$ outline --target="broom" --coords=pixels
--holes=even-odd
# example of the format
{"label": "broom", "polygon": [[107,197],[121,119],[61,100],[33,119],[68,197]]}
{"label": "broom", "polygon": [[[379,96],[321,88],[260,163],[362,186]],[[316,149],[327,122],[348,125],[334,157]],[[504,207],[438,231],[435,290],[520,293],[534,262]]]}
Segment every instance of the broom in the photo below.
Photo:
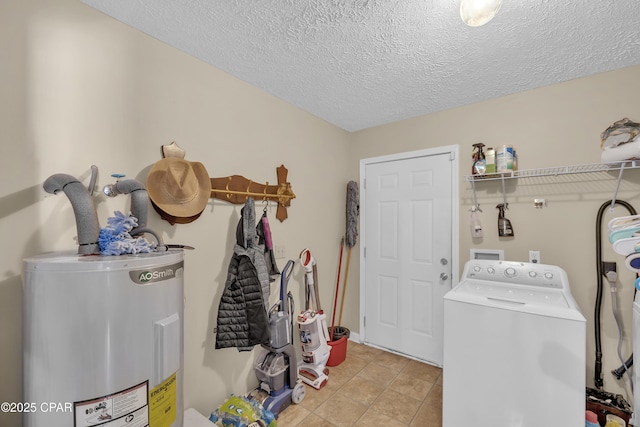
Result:
{"label": "broom", "polygon": [[336,288],[333,307],[332,320],[330,331],[330,341],[333,341],[335,321],[337,302],[338,298],[338,294],[340,279],[340,275],[342,262],[342,258],[344,245],[344,237],[342,236],[340,244],[339,261],[338,267],[336,284]]}
{"label": "broom", "polygon": [[346,210],[346,229],[345,242],[348,248],[343,289],[342,291],[340,312],[338,324],[341,325],[345,297],[348,277],[351,253],[351,250],[356,243],[358,234],[357,225],[359,211],[358,186],[355,181],[349,181],[347,185]]}

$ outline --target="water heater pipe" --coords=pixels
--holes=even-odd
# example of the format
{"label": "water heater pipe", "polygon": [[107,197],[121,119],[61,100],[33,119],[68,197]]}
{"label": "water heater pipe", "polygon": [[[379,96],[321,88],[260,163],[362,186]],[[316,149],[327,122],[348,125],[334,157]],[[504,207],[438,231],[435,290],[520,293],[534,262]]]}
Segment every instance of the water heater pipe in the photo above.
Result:
{"label": "water heater pipe", "polygon": [[136,229],[145,229],[146,227],[148,210],[149,198],[145,187],[139,181],[132,179],[125,180],[116,182],[113,186],[114,195],[121,194],[130,194],[131,198],[130,203],[130,207],[131,215],[138,219],[138,226],[131,230],[130,234],[133,236],[139,234]]}
{"label": "water heater pipe", "polygon": [[45,191],[51,194],[56,194],[63,190],[71,203],[75,217],[79,244],[78,253],[82,255],[95,254],[99,254],[100,250],[98,242],[100,228],[96,209],[92,199],[88,191],[83,184],[74,177],[66,174],[55,174],[46,179],[43,185]]}

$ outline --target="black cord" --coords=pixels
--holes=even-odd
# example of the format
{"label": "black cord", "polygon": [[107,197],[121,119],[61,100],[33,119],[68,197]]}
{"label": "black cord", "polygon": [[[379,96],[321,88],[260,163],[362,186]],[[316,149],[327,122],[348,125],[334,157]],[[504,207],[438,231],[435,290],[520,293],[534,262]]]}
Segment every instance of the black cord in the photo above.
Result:
{"label": "black cord", "polygon": [[611,372],[619,381],[625,373],[633,366],[633,353],[624,363],[624,364],[619,367]]}
{"label": "black cord", "polygon": [[[602,355],[601,332],[601,320],[600,318],[603,294],[603,277],[602,254],[602,221],[606,208],[613,204],[610,199],[600,207],[597,215],[596,226],[596,257],[597,279],[597,290],[594,314],[595,334],[595,361],[594,384],[597,389],[602,389],[603,385],[602,370]],[[618,200],[614,203],[624,206],[628,210],[631,215],[637,215],[636,211],[631,204],[622,200]]]}

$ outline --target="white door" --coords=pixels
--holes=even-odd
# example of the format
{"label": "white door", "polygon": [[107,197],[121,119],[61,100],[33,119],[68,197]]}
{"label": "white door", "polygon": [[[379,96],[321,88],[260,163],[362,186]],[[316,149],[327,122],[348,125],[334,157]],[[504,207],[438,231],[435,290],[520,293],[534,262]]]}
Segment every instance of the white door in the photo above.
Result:
{"label": "white door", "polygon": [[442,366],[443,352],[443,297],[451,288],[452,266],[458,265],[452,258],[454,243],[453,222],[457,204],[457,168],[454,164],[455,151],[392,160],[365,162],[364,169],[363,220],[364,266],[361,270],[361,286],[364,285],[364,320],[364,342],[437,364]]}

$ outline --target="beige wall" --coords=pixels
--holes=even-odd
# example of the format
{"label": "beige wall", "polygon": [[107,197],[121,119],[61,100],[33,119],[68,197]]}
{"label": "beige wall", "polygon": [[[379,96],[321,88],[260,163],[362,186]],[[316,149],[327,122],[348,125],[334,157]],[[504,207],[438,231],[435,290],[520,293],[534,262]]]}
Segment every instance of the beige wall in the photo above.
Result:
{"label": "beige wall", "polygon": [[[21,259],[41,252],[74,249],[75,224],[70,204],[64,196],[51,196],[42,191],[42,182],[53,173],[68,173],[88,183],[90,164],[100,167],[99,188],[111,181],[110,174],[117,172],[144,181],[148,168],[160,158],[160,146],[175,140],[187,151],[187,159],[204,163],[211,176],[245,175],[250,179],[275,182],[275,167],[286,164],[296,197],[284,224],[274,220],[275,208],[270,211],[274,242],[285,247],[286,258],[295,258],[308,245],[318,261],[323,306],[331,306],[340,237],[344,232],[344,191],[347,180],[358,178],[359,159],[437,146],[460,144],[462,174],[466,173],[472,143],[481,141],[490,144],[512,143],[519,152],[521,169],[598,162],[598,134],[612,122],[625,116],[638,120],[639,66],[350,134],[111,19],[74,0],[0,2],[0,118],[3,154],[0,158],[0,222],[2,273],[0,280],[0,401],[21,401]],[[574,294],[589,321],[588,375],[592,377],[594,274],[594,225],[597,208],[611,195],[615,183],[607,175],[588,178],[508,182],[507,189],[516,238],[509,240],[497,239],[495,204],[502,200],[499,185],[483,184],[478,191],[486,237],[480,243],[469,240],[467,212],[472,200],[470,186],[461,179],[460,260],[464,264],[470,247],[503,248],[508,259],[525,260],[529,249],[541,250],[543,262],[561,265],[568,271]],[[213,349],[213,329],[240,207],[213,200],[197,222],[172,227],[152,213],[149,225],[161,233],[167,242],[194,245],[197,249],[186,254],[185,371],[185,404],[207,414],[231,393],[242,393],[256,385],[252,367],[256,354]],[[616,332],[607,295],[604,303],[605,383],[608,389],[617,389],[608,373],[615,362]],[[343,324],[357,333],[359,291],[356,247],[353,257]],[[621,197],[639,206],[640,175],[635,170],[625,173]],[[102,225],[114,210],[126,210],[128,199],[121,197],[109,200],[95,196]],[[621,280],[621,295],[626,332],[630,332],[632,279],[628,273]],[[302,274],[297,266],[291,283],[298,306],[302,303]],[[546,197],[549,206],[539,211],[531,206],[533,197]],[[0,414],[0,425],[21,425],[18,417]],[[618,261],[620,271],[622,258],[614,253],[606,258]],[[625,340],[625,355],[631,345]]]}
{"label": "beige wall", "polygon": [[[472,241],[469,229],[469,210],[473,203],[472,187],[462,176],[470,173],[472,144],[482,142],[490,146],[512,144],[518,152],[519,169],[535,169],[596,163],[600,161],[599,134],[612,123],[624,117],[640,121],[640,65],[429,115],[357,132],[352,135],[349,170],[351,178],[357,177],[359,159],[453,144],[460,145],[460,269],[469,258],[469,248],[503,249],[507,260],[528,261],[528,250],[540,250],[542,263],[559,265],[567,271],[573,294],[587,320],[587,384],[593,386],[594,357],[594,304],[596,296],[595,238],[596,218],[599,207],[612,198],[616,184],[617,173],[599,173],[570,176],[508,180],[505,185],[509,207],[507,218],[511,219],[515,233],[515,238],[499,238],[497,234],[497,204],[504,200],[500,181],[477,184],[477,198],[482,210],[481,219],[484,229],[484,239]],[[608,372],[620,365],[617,355],[617,327],[613,318],[608,286],[606,282],[602,310],[602,334],[605,389],[622,393],[623,389]],[[617,261],[620,278],[618,291],[625,332],[623,351],[625,358],[630,355],[632,308],[634,275],[625,269],[623,256],[613,253],[605,237],[603,245],[604,261]],[[618,198],[628,201],[640,211],[640,170],[631,170],[624,173]],[[629,214],[619,205],[612,214],[607,212],[604,219],[605,228],[610,218]],[[547,199],[547,207],[540,209],[533,208],[533,198]],[[356,283],[352,289],[352,296],[357,297],[359,290]]]}
{"label": "beige wall", "polygon": [[[292,201],[288,219],[282,223],[275,219],[275,206],[269,209],[274,242],[285,247],[286,258],[296,259],[302,249],[308,246],[318,262],[323,306],[331,306],[340,237],[344,232],[344,194],[346,182],[348,133],[118,22],[74,0],[0,2],[0,124],[3,153],[0,157],[0,224],[2,269],[0,284],[0,401],[21,401],[21,258],[48,251],[76,249],[76,231],[71,205],[64,195],[52,196],[42,191],[42,183],[50,174],[68,173],[88,184],[91,164],[99,166],[98,188],[112,181],[110,174],[118,172],[144,182],[148,168],[160,158],[160,146],[175,140],[187,151],[186,159],[203,162],[212,178],[239,174],[256,181],[276,183],[276,167],[284,164],[289,170],[289,179],[298,198]],[[257,352],[238,353],[235,349],[214,350],[213,329],[241,206],[213,200],[197,222],[171,227],[152,211],[148,222],[167,242],[189,244],[197,249],[186,253],[185,364],[185,404],[207,415],[231,393],[245,393],[257,384],[252,368]],[[130,200],[123,196],[112,199],[95,196],[102,227],[115,210],[126,210]],[[302,303],[302,271],[297,265],[290,283],[298,308]],[[0,414],[0,425],[20,426],[19,418]],[[278,288],[274,286],[271,299],[275,302]],[[287,259],[278,260],[282,269]],[[258,215],[263,205],[257,203]]]}

